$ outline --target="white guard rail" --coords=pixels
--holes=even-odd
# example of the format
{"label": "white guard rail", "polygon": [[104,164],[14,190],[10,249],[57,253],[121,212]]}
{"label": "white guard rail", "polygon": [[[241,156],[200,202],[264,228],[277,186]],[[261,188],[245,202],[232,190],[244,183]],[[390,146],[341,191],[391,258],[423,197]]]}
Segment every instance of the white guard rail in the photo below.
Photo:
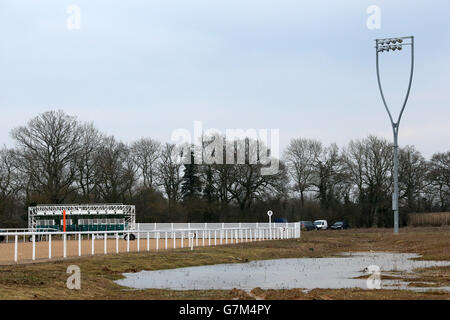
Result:
{"label": "white guard rail", "polygon": [[[14,241],[14,257],[10,261],[19,262],[19,239],[31,242],[31,257],[21,260],[36,260],[37,242],[47,241],[48,245],[45,249],[47,259],[53,259],[52,251],[53,245],[51,240],[62,240],[62,258],[68,258],[68,240],[77,240],[78,256],[82,256],[82,240],[90,240],[91,244],[90,254],[95,255],[95,241],[103,239],[103,252],[96,252],[105,254],[112,253],[120,253],[119,239],[123,238],[126,243],[126,252],[130,252],[130,241],[135,241],[134,251],[140,252],[142,250],[150,251],[150,242],[152,242],[154,250],[177,248],[177,241],[180,248],[184,248],[186,239],[191,250],[198,246],[213,246],[255,241],[300,238],[300,223],[264,224],[246,224],[242,223],[237,226],[226,224],[218,224],[211,226],[211,224],[202,224],[203,229],[197,224],[190,224],[188,228],[175,228],[180,226],[176,224],[166,224],[171,227],[154,230],[146,230],[146,224],[137,224],[138,230],[104,231],[65,232],[47,231],[10,231],[0,230],[0,238],[3,242]],[[108,239],[115,240],[114,251],[108,249]],[[142,238],[146,240],[141,248]],[[44,246],[39,246],[39,250],[43,250]],[[38,256],[42,259],[42,253]]]}

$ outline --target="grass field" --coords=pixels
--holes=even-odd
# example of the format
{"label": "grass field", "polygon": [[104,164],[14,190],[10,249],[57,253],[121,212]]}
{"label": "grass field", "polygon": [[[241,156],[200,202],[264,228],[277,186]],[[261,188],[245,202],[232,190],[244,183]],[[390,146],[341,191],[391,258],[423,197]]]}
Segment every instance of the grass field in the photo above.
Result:
{"label": "grass field", "polygon": [[[167,251],[103,255],[29,264],[0,266],[0,299],[236,299],[384,299],[450,299],[449,292],[416,292],[404,290],[324,289],[316,289],[305,293],[300,289],[286,290],[264,290],[256,288],[249,293],[239,290],[178,291],[149,289],[145,290],[129,290],[116,284],[112,281],[122,278],[122,273],[222,263],[239,263],[255,260],[300,257],[327,257],[341,252],[374,251],[384,251],[423,254],[423,259],[436,260],[450,260],[450,227],[405,228],[400,230],[400,234],[396,236],[392,234],[392,229],[361,229],[338,231],[318,231],[302,232],[302,239],[264,241],[233,245],[197,248],[193,251],[186,249],[176,249]],[[410,285],[420,287],[427,281],[440,286],[450,286],[450,267],[435,267],[417,271]],[[70,290],[66,288],[67,267],[73,263],[81,268],[81,290]]]}

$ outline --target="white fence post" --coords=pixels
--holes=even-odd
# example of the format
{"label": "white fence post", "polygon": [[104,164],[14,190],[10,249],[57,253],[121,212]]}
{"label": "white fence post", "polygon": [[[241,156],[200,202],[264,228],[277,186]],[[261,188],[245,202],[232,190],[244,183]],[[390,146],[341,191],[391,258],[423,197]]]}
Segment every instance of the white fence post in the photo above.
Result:
{"label": "white fence post", "polygon": [[65,234],[63,234],[63,257],[66,258],[67,256],[67,235]]}
{"label": "white fence post", "polygon": [[147,232],[147,251],[151,250],[150,249],[150,234],[151,233]]}
{"label": "white fence post", "polygon": [[168,239],[167,238],[168,234],[169,233],[165,232],[165,249],[167,249],[167,245],[168,243],[167,244]]}
{"label": "white fence post", "polygon": [[159,250],[159,232],[156,232],[156,250]]}
{"label": "white fence post", "polygon": [[182,231],[181,234],[181,248],[184,248],[184,231]]}
{"label": "white fence post", "polygon": [[116,235],[116,253],[119,253],[119,237],[118,233],[114,234]]}
{"label": "white fence post", "polygon": [[140,233],[138,230],[136,239],[137,241],[137,251],[140,252]]}
{"label": "white fence post", "polygon": [[91,255],[94,255],[95,253],[95,234],[92,234],[91,243]]}
{"label": "white fence post", "polygon": [[106,256],[107,252],[107,240],[108,236],[106,231],[105,233],[104,236],[104,253]]}
{"label": "white fence post", "polygon": [[202,246],[205,246],[205,230],[202,230]]}
{"label": "white fence post", "polygon": [[32,234],[32,260],[35,260],[35,234]]}
{"label": "white fence post", "polygon": [[49,234],[49,241],[48,252],[48,256],[50,260],[52,257],[52,236],[53,235]]}
{"label": "white fence post", "polygon": [[176,236],[175,232],[172,232],[173,246],[173,248],[176,248]]}
{"label": "white fence post", "polygon": [[137,235],[137,251],[140,252],[140,233],[138,228]]}
{"label": "white fence post", "polygon": [[81,256],[81,234],[78,234],[78,256]]}
{"label": "white fence post", "polygon": [[15,235],[15,239],[14,254],[14,261],[17,262],[18,260],[18,235]]}
{"label": "white fence post", "polygon": [[127,252],[131,251],[130,250],[130,232],[128,232],[127,235]]}

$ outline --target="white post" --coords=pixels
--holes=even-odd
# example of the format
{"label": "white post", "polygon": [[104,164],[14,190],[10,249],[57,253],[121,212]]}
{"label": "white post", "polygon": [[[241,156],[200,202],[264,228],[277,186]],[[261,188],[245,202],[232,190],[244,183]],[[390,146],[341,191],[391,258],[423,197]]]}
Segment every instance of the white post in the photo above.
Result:
{"label": "white post", "polygon": [[217,244],[217,242],[216,231],[218,230],[214,230],[214,246],[218,245]]}
{"label": "white post", "polygon": [[15,237],[15,241],[14,254],[14,261],[17,262],[18,260],[18,236],[16,233]]}
{"label": "white post", "polygon": [[140,233],[138,229],[137,236],[137,251],[140,252]]}
{"label": "white post", "polygon": [[202,230],[202,246],[205,246],[205,230]]}
{"label": "white post", "polygon": [[130,234],[128,231],[127,236],[127,252],[129,252],[130,248]]}
{"label": "white post", "polygon": [[159,250],[159,232],[156,232],[156,250]]}
{"label": "white post", "polygon": [[95,236],[96,235],[92,234],[91,247],[91,255],[94,255],[95,253],[95,242],[94,244],[95,240]]}
{"label": "white post", "polygon": [[107,232],[105,232],[104,237],[104,253],[106,256],[107,252],[107,236],[108,238]]}
{"label": "white post", "polygon": [[63,257],[66,258],[67,256],[67,238],[66,234],[63,234]]}
{"label": "white post", "polygon": [[150,249],[150,242],[149,244],[150,240],[149,238],[150,238],[149,234],[151,233],[147,232],[147,251],[151,250]]}
{"label": "white post", "polygon": [[168,234],[169,233],[165,232],[165,249],[167,249],[167,244],[168,238],[167,240],[168,236],[167,238]]}
{"label": "white post", "polygon": [[211,246],[211,232],[212,231],[208,230],[208,246]]}
{"label": "white post", "polygon": [[52,237],[50,233],[49,235],[49,245],[48,250],[49,254],[48,256],[50,260],[52,257],[52,244],[51,246]]}
{"label": "white post", "polygon": [[81,234],[78,234],[78,256],[81,256]]}
{"label": "white post", "polygon": [[181,248],[184,248],[184,231],[182,231],[181,234]]}
{"label": "white post", "polygon": [[228,244],[228,230],[225,230],[225,243]]}
{"label": "white post", "polygon": [[175,232],[172,232],[173,244],[173,248],[176,248],[176,236]]}
{"label": "white post", "polygon": [[32,260],[35,260],[35,234],[33,234],[32,237]]}
{"label": "white post", "polygon": [[117,232],[116,235],[116,253],[119,253],[119,236]]}
{"label": "white post", "polygon": [[223,229],[221,229],[220,232],[220,245],[224,244],[223,243]]}
{"label": "white post", "polygon": [[197,248],[198,246],[198,233],[199,233],[197,229],[195,232],[196,244]]}

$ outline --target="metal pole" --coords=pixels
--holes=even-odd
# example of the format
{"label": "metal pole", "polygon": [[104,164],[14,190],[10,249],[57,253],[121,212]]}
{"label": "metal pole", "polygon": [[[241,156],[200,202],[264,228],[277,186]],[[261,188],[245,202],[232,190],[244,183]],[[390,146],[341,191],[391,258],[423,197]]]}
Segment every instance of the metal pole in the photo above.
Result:
{"label": "metal pole", "polygon": [[389,109],[382,89],[379,68],[379,43],[376,39],[376,69],[378,85],[382,100],[389,117],[393,129],[394,145],[394,191],[392,197],[392,208],[394,212],[394,234],[398,234],[399,228],[399,216],[398,201],[399,197],[398,178],[398,133],[400,121],[410,94],[414,68],[414,37],[413,36],[409,37],[403,37],[400,39],[411,39],[411,43],[407,45],[411,45],[411,61],[409,82],[408,87],[404,101],[400,112],[397,121],[395,122]]}
{"label": "metal pole", "polygon": [[398,127],[397,125],[393,125],[394,135],[394,190],[393,199],[394,221],[394,233],[398,235],[399,223],[398,200],[399,195],[398,182]]}

